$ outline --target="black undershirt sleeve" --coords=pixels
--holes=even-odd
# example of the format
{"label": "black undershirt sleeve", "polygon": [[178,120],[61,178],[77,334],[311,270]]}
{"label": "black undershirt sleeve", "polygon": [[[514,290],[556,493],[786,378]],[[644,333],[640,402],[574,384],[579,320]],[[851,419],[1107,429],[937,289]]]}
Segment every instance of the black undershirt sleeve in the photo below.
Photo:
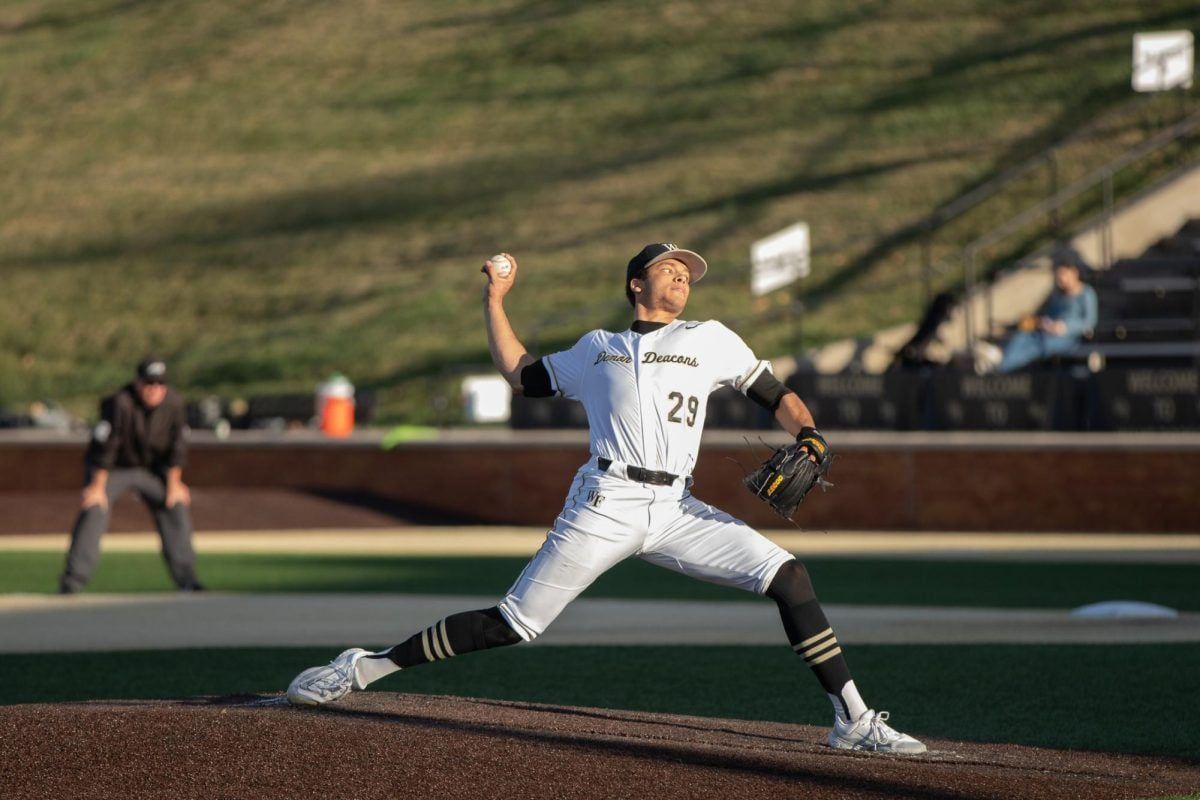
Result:
{"label": "black undershirt sleeve", "polygon": [[774,412],[778,409],[783,397],[793,392],[778,381],[770,371],[764,370],[754,382],[746,391],[747,396],[756,403],[769,411]]}
{"label": "black undershirt sleeve", "polygon": [[550,376],[543,360],[539,359],[535,362],[524,367],[521,372],[521,380],[524,396],[529,397],[552,397],[555,393],[551,384]]}

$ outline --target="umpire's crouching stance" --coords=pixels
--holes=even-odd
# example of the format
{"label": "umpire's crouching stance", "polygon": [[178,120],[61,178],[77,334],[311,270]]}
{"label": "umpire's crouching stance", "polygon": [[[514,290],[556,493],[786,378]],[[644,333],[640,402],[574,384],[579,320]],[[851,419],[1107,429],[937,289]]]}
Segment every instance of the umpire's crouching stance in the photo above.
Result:
{"label": "umpire's crouching stance", "polygon": [[72,532],[72,539],[59,589],[62,594],[76,593],[86,585],[99,560],[101,537],[107,528],[112,501],[127,491],[135,490],[152,511],[172,579],[182,591],[203,590],[195,575],[195,555],[191,541],[190,494],[181,477],[186,451],[186,415],[183,399],[166,386],[166,365],[161,360],[150,358],[138,364],[135,380],[101,402],[101,414],[85,458],[86,474],[80,512]]}

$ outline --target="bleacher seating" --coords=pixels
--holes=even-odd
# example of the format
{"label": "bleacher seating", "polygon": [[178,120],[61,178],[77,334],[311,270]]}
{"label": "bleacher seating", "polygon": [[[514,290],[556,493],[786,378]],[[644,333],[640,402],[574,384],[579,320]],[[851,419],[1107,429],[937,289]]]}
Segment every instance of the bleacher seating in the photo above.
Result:
{"label": "bleacher seating", "polygon": [[1176,233],[1155,243],[1141,257],[1118,260],[1110,269],[1094,272],[1090,279],[1097,292],[1099,304],[1099,319],[1091,340],[1082,344],[1076,354],[1084,358],[1096,354],[1127,367],[1179,366],[1200,362],[1200,220],[1191,220]]}
{"label": "bleacher seating", "polygon": [[[894,370],[882,375],[856,374],[826,375],[804,370],[791,375],[786,384],[804,399],[823,429],[940,430],[1182,430],[1200,427],[1200,222],[1192,219],[1176,233],[1152,245],[1141,257],[1119,260],[1110,269],[1093,272],[1087,279],[1098,292],[1099,320],[1091,336],[1072,354],[1008,375],[980,375],[962,369],[925,367]],[[513,400],[513,427],[587,427],[580,404],[572,402],[517,399]],[[773,428],[772,417],[732,390],[713,393],[708,405],[708,428]]]}
{"label": "bleacher seating", "polygon": [[1174,235],[1164,238],[1149,248],[1145,254],[1148,257],[1200,257],[1200,220],[1190,220]]}

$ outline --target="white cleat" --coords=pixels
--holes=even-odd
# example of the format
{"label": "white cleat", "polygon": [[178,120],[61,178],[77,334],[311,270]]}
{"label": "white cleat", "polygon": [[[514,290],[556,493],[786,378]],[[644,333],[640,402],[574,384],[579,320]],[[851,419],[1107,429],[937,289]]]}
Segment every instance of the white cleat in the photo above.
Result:
{"label": "white cleat", "polygon": [[926,752],[927,748],[923,743],[908,735],[897,731],[886,724],[890,713],[867,710],[854,722],[843,722],[838,716],[828,738],[831,748],[908,755],[914,755]]}
{"label": "white cleat", "polygon": [[354,690],[361,690],[366,687],[358,679],[356,668],[357,661],[369,652],[362,648],[352,648],[343,652],[328,665],[306,669],[293,680],[287,689],[287,700],[294,705],[315,706],[338,700]]}

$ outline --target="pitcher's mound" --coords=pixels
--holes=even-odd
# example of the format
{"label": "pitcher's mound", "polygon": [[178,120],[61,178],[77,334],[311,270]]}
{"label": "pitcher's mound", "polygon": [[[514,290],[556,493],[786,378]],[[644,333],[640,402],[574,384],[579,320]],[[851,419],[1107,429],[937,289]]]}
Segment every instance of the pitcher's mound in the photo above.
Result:
{"label": "pitcher's mound", "polygon": [[278,798],[550,798],[554,800],[625,797],[818,798],[1141,798],[1200,790],[1200,766],[1182,760],[928,740],[930,753],[913,758],[833,751],[824,744],[825,730],[806,726],[447,697],[365,692],[319,709],[295,709],[276,696],[11,706],[0,711],[0,784],[5,798],[159,798],[163,797]]}

